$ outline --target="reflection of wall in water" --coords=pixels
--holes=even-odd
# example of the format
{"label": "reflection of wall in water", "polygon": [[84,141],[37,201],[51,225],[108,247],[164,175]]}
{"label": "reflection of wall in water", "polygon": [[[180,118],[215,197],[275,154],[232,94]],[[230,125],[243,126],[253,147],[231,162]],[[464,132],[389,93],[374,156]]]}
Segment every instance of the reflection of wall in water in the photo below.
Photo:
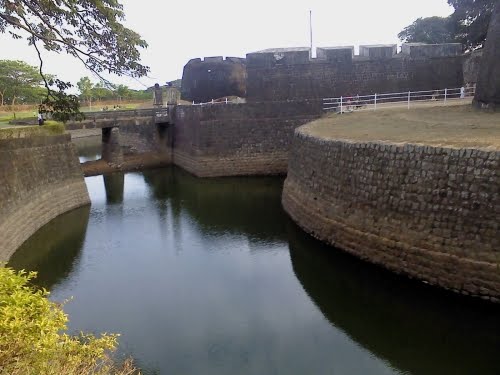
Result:
{"label": "reflection of wall in water", "polygon": [[392,366],[408,374],[436,375],[449,374],[500,374],[500,361],[497,354],[500,341],[499,307],[470,301],[408,280],[369,264],[319,242],[306,235],[296,225],[289,223],[290,254],[294,272],[304,289],[323,314],[333,325],[342,330],[363,347],[381,358],[385,358]]}
{"label": "reflection of wall in water", "polygon": [[107,174],[103,175],[103,179],[105,188],[107,203],[110,204],[118,204],[123,202],[124,192],[124,183],[125,177],[124,173],[118,172],[117,173]]}
{"label": "reflection of wall in water", "polygon": [[14,254],[7,265],[16,269],[23,269],[31,271],[37,271],[38,275],[34,284],[50,289],[60,281],[66,278],[70,273],[79,256],[84,243],[89,218],[90,206],[85,206],[69,212],[54,219],[38,231],[23,244]]}
{"label": "reflection of wall in water", "polygon": [[143,172],[145,181],[150,187],[152,194],[159,200],[168,200],[173,206],[173,215],[179,215],[182,210],[186,211],[206,230],[210,232],[242,234],[264,240],[285,240],[284,225],[287,219],[281,207],[280,198],[283,179],[275,177],[250,178],[240,177],[205,179],[197,178],[179,168],[172,167],[159,170]]}

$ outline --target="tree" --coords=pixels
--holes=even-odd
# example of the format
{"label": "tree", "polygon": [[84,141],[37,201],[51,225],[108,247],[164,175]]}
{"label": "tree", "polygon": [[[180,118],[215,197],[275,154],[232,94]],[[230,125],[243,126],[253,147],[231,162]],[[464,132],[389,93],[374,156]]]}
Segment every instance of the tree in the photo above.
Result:
{"label": "tree", "polygon": [[112,91],[107,88],[102,82],[98,82],[100,83],[95,84],[92,90],[92,96],[98,100],[103,100],[112,96]]}
{"label": "tree", "polygon": [[500,3],[497,3],[491,19],[485,44],[478,78],[477,87],[474,100],[475,104],[481,107],[485,105],[489,108],[500,111],[500,65],[499,67],[500,55]]}
{"label": "tree", "polygon": [[485,41],[491,16],[495,5],[498,0],[448,0],[448,2],[455,10],[451,17],[453,28],[453,32],[457,41],[463,44],[469,49],[474,49],[483,46]]}
{"label": "tree", "polygon": [[426,18],[419,18],[398,34],[398,38],[404,42],[411,43],[423,43],[434,44],[454,42],[455,40],[451,30],[451,22],[450,18],[436,17],[430,17]]}
{"label": "tree", "polygon": [[82,97],[86,100],[89,105],[91,105],[92,95],[92,91],[94,86],[90,79],[86,76],[87,77],[83,77],[77,82],[77,86],[80,91]]}
{"label": "tree", "polygon": [[[124,18],[123,6],[116,0],[94,0],[90,1],[72,0],[0,0],[0,33],[8,33],[15,39],[24,39],[37,50],[40,61],[40,71],[47,90],[47,96],[44,102],[44,110],[51,111],[64,104],[64,91],[62,87],[68,88],[71,84],[63,82],[47,80],[43,73],[43,61],[40,49],[41,45],[48,51],[65,52],[81,61],[88,69],[102,78],[102,73],[107,72],[112,74],[139,77],[146,75],[150,69],[140,63],[140,48],[146,48],[147,44],[138,34],[122,25]],[[68,97],[68,104],[75,104],[74,98]],[[69,106],[67,111],[72,112],[79,110]],[[57,101],[57,106],[52,105]]]}
{"label": "tree", "polygon": [[398,36],[404,42],[439,43],[454,42],[463,44],[467,50],[471,50],[482,47],[485,41],[489,24],[494,6],[498,0],[448,0],[449,4],[454,7],[454,13],[447,18],[433,17],[417,19],[413,24],[406,27]]}
{"label": "tree", "polygon": [[125,97],[129,96],[129,92],[130,92],[129,88],[125,85],[119,84],[115,89],[115,93],[118,98],[120,101]]}
{"label": "tree", "polygon": [[36,67],[31,66],[26,63],[21,61],[5,60],[0,60],[0,95],[1,105],[3,106],[7,97],[10,101],[11,105],[15,105],[17,99],[36,96],[36,92],[41,86],[42,80]]}

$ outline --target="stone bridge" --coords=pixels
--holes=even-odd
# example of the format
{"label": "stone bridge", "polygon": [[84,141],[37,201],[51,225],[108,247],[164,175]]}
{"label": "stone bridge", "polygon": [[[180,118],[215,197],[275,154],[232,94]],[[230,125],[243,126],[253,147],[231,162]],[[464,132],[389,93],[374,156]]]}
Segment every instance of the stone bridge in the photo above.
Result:
{"label": "stone bridge", "polygon": [[157,108],[133,110],[106,111],[85,113],[85,120],[66,123],[66,130],[73,130],[96,129],[102,129],[102,159],[111,164],[120,165],[123,161],[123,153],[120,138],[120,127],[129,126],[145,126],[155,124],[159,133],[163,133],[166,127],[174,123],[175,109],[175,105],[162,108]]}

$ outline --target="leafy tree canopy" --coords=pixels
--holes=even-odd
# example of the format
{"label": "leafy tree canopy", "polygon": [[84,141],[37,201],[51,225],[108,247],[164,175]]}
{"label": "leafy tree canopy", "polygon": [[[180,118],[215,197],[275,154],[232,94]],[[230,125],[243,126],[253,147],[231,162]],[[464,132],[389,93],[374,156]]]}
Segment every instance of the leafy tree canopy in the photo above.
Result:
{"label": "leafy tree canopy", "polygon": [[[64,101],[64,89],[70,87],[69,83],[47,80],[43,74],[43,62],[39,47],[43,46],[46,50],[57,52],[65,52],[78,59],[91,71],[102,78],[102,73],[140,77],[148,74],[149,68],[140,63],[140,48],[147,48],[147,43],[135,32],[125,27],[122,23],[124,19],[123,7],[118,0],[0,0],[0,33],[7,33],[15,39],[24,39],[37,50],[40,60],[40,72],[47,88],[47,97],[42,110],[49,112],[61,109]],[[74,98],[67,96],[70,112],[75,109],[70,107],[74,102]],[[60,103],[54,106],[55,101]]]}
{"label": "leafy tree canopy", "polygon": [[399,39],[405,42],[412,43],[426,43],[433,44],[453,42],[455,41],[454,36],[451,31],[450,22],[450,18],[434,17],[430,17],[426,18],[419,18],[410,25],[406,27],[403,31],[398,34]]}
{"label": "leafy tree canopy", "polygon": [[40,95],[40,90],[42,86],[42,81],[37,68],[30,65],[22,61],[6,60],[0,60],[0,105],[4,105],[8,99],[11,105],[15,105],[16,100],[36,97]]}
{"label": "leafy tree canopy", "polygon": [[456,37],[456,41],[460,42],[465,45],[468,49],[473,49],[478,47],[482,47],[486,38],[489,24],[494,6],[498,0],[448,0],[449,4],[454,7],[455,11],[450,17],[454,28],[452,31]]}
{"label": "leafy tree canopy", "polygon": [[486,39],[488,27],[496,0],[448,0],[449,4],[454,7],[454,13],[446,18],[437,17],[419,18],[412,24],[406,27],[398,36],[403,42],[439,43],[454,42],[461,43],[465,46],[467,50],[472,50],[483,46]]}

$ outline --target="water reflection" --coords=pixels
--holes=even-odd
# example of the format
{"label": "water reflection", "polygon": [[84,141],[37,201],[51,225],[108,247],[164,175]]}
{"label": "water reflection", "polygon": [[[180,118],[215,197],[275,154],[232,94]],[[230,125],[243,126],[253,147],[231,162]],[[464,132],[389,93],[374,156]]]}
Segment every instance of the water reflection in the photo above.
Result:
{"label": "water reflection", "polygon": [[322,244],[299,231],[292,223],[289,230],[290,254],[294,272],[308,294],[324,315],[333,325],[347,333],[351,338],[380,358],[388,360],[394,368],[409,374],[435,375],[450,374],[500,374],[500,308],[489,304],[467,300],[397,276]]}
{"label": "water reflection", "polygon": [[190,214],[196,221],[203,231],[216,232],[220,234],[243,234],[255,240],[274,241],[286,241],[286,215],[281,207],[281,195],[283,179],[275,177],[239,177],[200,179],[178,168],[166,168],[160,173],[156,170],[143,172],[145,182],[149,185],[153,196],[157,200],[159,209],[164,208],[163,204],[166,200],[173,208],[173,213],[178,215],[183,209]]}
{"label": "water reflection", "polygon": [[102,148],[102,139],[101,135],[97,136],[85,137],[79,138],[75,138],[71,140],[75,145],[77,149],[80,160],[80,162],[83,162],[99,160],[101,158]]}
{"label": "water reflection", "polygon": [[124,187],[125,175],[122,173],[112,173],[103,175],[103,179],[105,188],[107,203],[110,204],[118,204],[123,202],[124,192]]}
{"label": "water reflection", "polygon": [[86,206],[74,210],[58,217],[53,220],[38,231],[19,248],[10,260],[8,266],[18,269],[33,270],[38,271],[38,275],[36,281],[37,285],[50,289],[51,288],[69,275],[77,261],[84,243],[89,217],[90,207]]}
{"label": "water reflection", "polygon": [[[51,288],[53,298],[59,301],[75,297],[65,308],[71,318],[69,327],[73,330],[121,332],[121,350],[133,355],[146,374],[304,374],[371,375],[498,374],[500,367],[497,351],[500,345],[498,309],[489,305],[473,304],[398,277],[350,257],[309,238],[287,218],[280,205],[282,178],[244,178],[198,179],[177,168],[165,169],[85,179],[93,202],[87,227],[88,207],[79,221],[77,211],[54,221],[30,239],[32,252],[21,249],[10,262],[16,267],[39,270],[42,284]],[[46,249],[38,254],[36,246]],[[49,246],[55,240],[59,246]]]}

